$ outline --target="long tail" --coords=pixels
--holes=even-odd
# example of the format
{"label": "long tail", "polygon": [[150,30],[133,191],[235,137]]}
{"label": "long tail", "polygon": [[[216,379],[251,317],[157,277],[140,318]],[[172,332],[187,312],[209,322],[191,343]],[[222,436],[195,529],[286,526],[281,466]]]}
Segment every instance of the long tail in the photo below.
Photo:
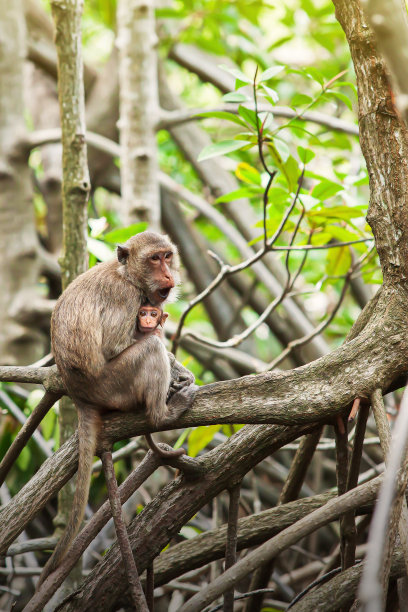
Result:
{"label": "long tail", "polygon": [[145,437],[148,444],[152,451],[159,455],[160,457],[167,458],[173,458],[178,457],[186,453],[182,448],[170,451],[166,451],[157,445],[150,434],[145,434]]}
{"label": "long tail", "polygon": [[98,414],[94,409],[77,404],[78,414],[79,454],[76,488],[74,496],[73,503],[67,525],[52,555],[44,567],[37,586],[37,589],[51,573],[57,569],[68,551],[70,544],[78,532],[83,519],[88,498],[93,459],[95,452],[98,432],[100,427],[100,419]]}
{"label": "long tail", "polygon": [[4,481],[12,465],[19,455],[22,449],[27,443],[33,433],[49,410],[62,395],[62,393],[57,393],[46,391],[46,393],[30,415],[7,451],[0,464],[0,487]]}

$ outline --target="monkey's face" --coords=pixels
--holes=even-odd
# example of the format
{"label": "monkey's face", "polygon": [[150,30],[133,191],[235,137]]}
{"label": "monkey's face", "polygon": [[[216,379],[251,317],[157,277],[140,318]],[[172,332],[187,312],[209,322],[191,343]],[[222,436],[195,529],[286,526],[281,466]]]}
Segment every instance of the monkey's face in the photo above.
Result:
{"label": "monkey's face", "polygon": [[143,333],[148,333],[146,332],[152,331],[157,328],[162,321],[162,310],[156,307],[150,306],[144,306],[139,309],[138,318],[138,330]]}
{"label": "monkey's face", "polygon": [[177,249],[173,243],[165,236],[151,232],[144,232],[133,237],[123,246],[118,247],[118,259],[125,267],[125,275],[132,283],[140,289],[152,305],[157,305],[174,297],[174,289],[179,282],[179,261]]}

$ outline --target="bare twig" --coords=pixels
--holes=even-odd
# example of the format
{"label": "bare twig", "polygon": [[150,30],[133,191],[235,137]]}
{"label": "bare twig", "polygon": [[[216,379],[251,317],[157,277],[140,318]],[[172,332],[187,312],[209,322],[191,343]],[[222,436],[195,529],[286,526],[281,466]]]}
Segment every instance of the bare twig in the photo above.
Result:
{"label": "bare twig", "polygon": [[[346,491],[350,490],[357,486],[365,433],[369,410],[369,405],[363,404],[359,413],[356,428],[356,432],[348,469]],[[342,568],[345,569],[355,564],[356,538],[356,533],[355,513],[351,512],[344,515],[340,522],[342,538]]]}
{"label": "bare twig", "polygon": [[[229,503],[228,522],[227,541],[225,557],[225,571],[231,567],[236,563],[237,541],[237,529],[240,493],[240,482],[229,490]],[[232,589],[225,592],[224,597],[224,604],[223,608],[224,612],[233,612],[234,594],[234,589],[232,586]]]}

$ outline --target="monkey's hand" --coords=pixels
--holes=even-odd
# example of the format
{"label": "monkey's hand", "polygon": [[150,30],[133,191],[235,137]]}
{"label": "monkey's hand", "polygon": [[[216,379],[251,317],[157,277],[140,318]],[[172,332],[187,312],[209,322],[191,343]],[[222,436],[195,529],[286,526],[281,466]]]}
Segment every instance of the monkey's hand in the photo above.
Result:
{"label": "monkey's hand", "polygon": [[190,408],[193,404],[196,392],[199,387],[196,385],[191,383],[187,386],[185,386],[178,391],[172,395],[171,399],[167,403],[169,413],[165,421],[170,423],[179,417],[183,413]]}
{"label": "monkey's hand", "polygon": [[167,401],[169,401],[171,397],[185,387],[188,387],[194,383],[195,379],[194,375],[177,361],[172,353],[168,353],[170,363],[171,373],[171,380],[169,390],[168,389]]}

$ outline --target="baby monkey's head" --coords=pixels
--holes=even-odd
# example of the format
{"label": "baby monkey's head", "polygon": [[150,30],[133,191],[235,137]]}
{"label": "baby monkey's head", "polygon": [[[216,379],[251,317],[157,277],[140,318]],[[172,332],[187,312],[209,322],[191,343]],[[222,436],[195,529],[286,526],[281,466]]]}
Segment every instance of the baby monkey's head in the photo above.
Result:
{"label": "baby monkey's head", "polygon": [[152,306],[147,300],[140,308],[138,313],[137,320],[137,328],[139,332],[144,333],[150,332],[156,329],[159,325],[163,326],[169,314],[163,312],[162,308],[157,306]]}

